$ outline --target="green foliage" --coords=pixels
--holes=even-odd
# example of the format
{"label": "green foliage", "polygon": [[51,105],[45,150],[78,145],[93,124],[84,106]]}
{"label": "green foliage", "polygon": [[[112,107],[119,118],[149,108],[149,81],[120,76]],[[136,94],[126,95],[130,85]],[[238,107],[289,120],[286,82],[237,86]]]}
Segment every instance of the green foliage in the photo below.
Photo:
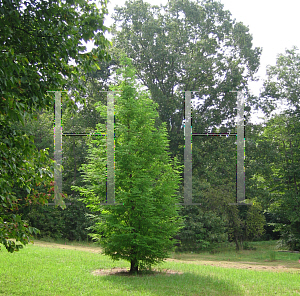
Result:
{"label": "green foliage", "polygon": [[[52,161],[48,158],[48,154],[47,150],[36,151],[35,149],[32,137],[28,136],[19,130],[16,130],[12,124],[6,122],[5,126],[3,125],[1,131],[1,139],[2,139],[0,151],[1,166],[0,189],[1,187],[0,196],[1,200],[0,215],[0,239],[2,244],[6,247],[9,252],[20,249],[21,245],[9,240],[15,239],[23,244],[27,244],[30,240],[31,234],[39,231],[28,226],[27,222],[22,220],[20,215],[16,214],[19,208],[25,205],[38,203],[43,204],[51,197],[51,193],[53,182],[53,173]],[[20,190],[23,190],[23,196],[19,195]]]}
{"label": "green foliage", "polygon": [[256,239],[262,236],[265,232],[264,226],[266,225],[266,221],[265,217],[262,212],[261,206],[256,203],[253,204],[253,205],[249,207],[247,211],[246,222],[246,238],[250,240]]}
{"label": "green foliage", "polygon": [[[0,6],[0,25],[1,29],[0,44],[0,140],[0,217],[0,240],[11,253],[21,247],[10,240],[15,239],[23,244],[27,244],[32,233],[37,232],[37,229],[28,228],[26,223],[17,212],[21,206],[32,204],[45,204],[51,196],[53,183],[53,162],[49,159],[47,151],[42,149],[37,150],[33,139],[31,131],[20,130],[18,122],[24,123],[43,109],[51,109],[53,105],[53,97],[47,94],[47,90],[63,90],[69,78],[73,77],[77,89],[83,89],[84,85],[77,76],[78,68],[67,64],[72,58],[83,70],[90,71],[98,68],[97,60],[109,59],[106,48],[110,43],[102,36],[106,29],[103,25],[103,17],[106,12],[105,2],[103,2],[101,14],[96,6],[85,1],[71,1],[66,2],[56,1],[18,1],[1,1]],[[80,42],[93,39],[97,47],[89,53],[83,53],[86,49]],[[69,104],[73,105],[72,101],[68,100]],[[17,194],[22,191],[22,195]]]}
{"label": "green foliage", "polygon": [[235,242],[236,246],[236,251],[244,248],[245,245],[247,249],[248,244],[245,242],[261,238],[265,232],[264,226],[266,225],[266,221],[262,211],[260,205],[254,202],[252,206],[229,206],[226,211],[227,215],[228,223],[228,232],[229,240]]}
{"label": "green foliage", "polygon": [[[227,125],[232,128],[235,124],[233,118],[236,112],[236,94],[228,91],[237,90],[247,90],[247,85],[258,69],[261,48],[253,48],[252,37],[248,28],[241,23],[237,23],[232,19],[229,11],[225,11],[222,4],[216,1],[208,1],[170,0],[165,6],[157,7],[141,0],[134,1],[126,1],[125,6],[116,8],[113,17],[115,24],[112,29],[114,47],[119,51],[123,51],[132,59],[137,72],[137,76],[148,88],[154,101],[160,105],[158,109],[161,122],[166,122],[170,140],[170,147],[172,154],[178,156],[184,152],[178,148],[183,144],[183,132],[182,121],[184,117],[184,100],[183,95],[175,92],[177,90],[196,90],[200,92],[194,94],[195,98],[204,99],[204,103],[193,110],[193,131],[200,133],[214,126],[219,126],[223,120],[230,120]],[[246,104],[250,104],[254,99],[246,93]],[[250,107],[246,106],[245,110],[250,111]]]}
{"label": "green foliage", "polygon": [[269,193],[270,198],[267,210],[276,215],[277,219],[275,223],[275,231],[280,231],[283,240],[291,250],[299,250],[299,239],[300,235],[299,228],[300,219],[298,214],[299,210],[299,177],[300,177],[298,165],[299,161],[299,122],[294,115],[281,114],[269,120],[264,131],[265,140],[273,149],[273,156],[267,158],[269,167],[269,174],[263,176],[263,186],[266,186]]}
{"label": "green foliage", "polygon": [[300,58],[299,49],[295,46],[290,49],[286,49],[285,54],[279,54],[275,66],[269,66],[267,70],[267,78],[264,82],[264,87],[262,91],[260,96],[261,104],[263,110],[266,115],[270,115],[272,111],[276,109],[276,104],[280,101],[281,105],[283,99],[286,100],[286,103],[290,110],[294,109],[298,114],[299,110],[300,83],[298,78],[300,71]]}
{"label": "green foliage", "polygon": [[177,237],[180,241],[180,245],[177,249],[177,251],[193,251],[210,250],[214,248],[218,243],[225,242],[228,238],[226,232],[226,222],[223,217],[218,216],[218,214],[213,211],[206,211],[197,206],[192,206],[191,208],[182,210],[181,214],[185,219],[184,227],[181,230]]}
{"label": "green foliage", "polygon": [[[259,202],[269,218],[269,227],[272,227],[275,232],[281,232],[282,243],[286,245],[291,250],[299,250],[299,175],[299,90],[299,78],[300,70],[299,66],[300,56],[297,48],[295,47],[278,56],[276,65],[268,67],[267,74],[268,76],[264,83],[264,87],[260,95],[260,100],[259,104],[267,117],[265,124],[260,126],[253,126],[252,131],[246,132],[250,139],[246,145],[246,155],[251,156],[246,158],[246,187],[249,188],[251,197],[255,199]],[[284,99],[286,103],[287,110],[278,115],[271,115],[280,102],[282,105]]]}
{"label": "green foliage", "polygon": [[300,223],[298,222],[294,222],[292,223],[286,224],[280,223],[276,223],[276,225],[275,230],[280,231],[281,235],[281,240],[279,243],[280,246],[286,247],[290,250],[295,251],[300,251],[300,236],[299,231]]}
{"label": "green foliage", "polygon": [[241,249],[243,249],[243,245],[245,238],[245,220],[241,217],[240,212],[240,211],[244,210],[244,206],[229,206],[227,208],[228,226],[228,230],[227,230],[229,241],[234,241],[236,248],[237,251]]}
{"label": "green foliage", "polygon": [[[78,193],[70,189],[72,185],[83,186],[83,179],[79,168],[85,162],[87,147],[87,137],[72,137],[63,137],[63,192],[69,196],[65,201],[68,206],[63,210],[57,207],[37,205],[30,205],[19,209],[17,213],[21,214],[24,220],[28,220],[29,224],[39,229],[40,233],[36,236],[39,238],[51,237],[56,239],[61,238],[69,240],[86,240],[88,236],[88,232],[86,228],[94,224],[87,216],[90,212],[82,202],[78,200]],[[100,101],[104,103],[106,99],[103,93],[99,95],[99,90],[103,90],[104,86],[107,82],[109,75],[101,77],[103,71],[110,71],[108,68],[110,63],[102,61],[103,69],[101,73],[101,71],[87,73],[87,93],[81,93],[85,99],[84,105],[75,110],[73,106],[68,106],[67,102],[63,98],[62,107],[62,116],[63,132],[68,133],[89,133],[95,131],[97,122],[106,122],[95,109],[94,104]],[[49,149],[49,155],[53,155],[53,111],[42,110],[36,114],[37,120],[30,119],[26,119],[24,128],[21,124],[17,127],[27,133],[31,133],[34,138],[34,142],[38,150]],[[18,195],[26,197],[26,192],[19,190]],[[72,80],[69,85],[74,88]]]}
{"label": "green foliage", "polygon": [[[69,194],[66,200],[67,206],[64,210],[58,207],[48,206],[38,204],[19,207],[17,213],[22,215],[22,219],[27,220],[30,225],[37,228],[41,232],[35,237],[42,238],[47,237],[56,238],[63,238],[69,240],[86,240],[88,234],[86,228],[93,225],[86,215],[89,211],[83,203],[77,200],[77,197],[71,189],[71,185],[82,185],[82,179],[78,169],[85,159],[85,152],[87,148],[86,137],[63,137],[63,152],[64,160],[63,164],[64,168],[63,175],[63,192]],[[53,156],[53,112],[47,111],[42,111],[37,113],[37,120],[31,119],[27,119],[23,127],[20,123],[19,128],[25,132],[33,135],[35,144],[38,150],[48,149]],[[63,102],[62,106],[63,112],[63,132],[87,132],[96,126],[95,122],[99,121],[99,114],[93,116],[95,112],[91,111],[91,98],[88,97],[84,108],[80,110],[73,110]],[[25,190],[18,190],[18,195],[25,199],[26,195]]]}
{"label": "green foliage", "polygon": [[59,207],[37,205],[28,207],[23,210],[23,219],[28,220],[29,224],[40,230],[36,237],[39,238],[43,238],[47,237],[57,239],[65,239],[71,241],[75,240],[80,241],[87,240],[89,231],[85,230],[93,224],[87,216],[90,212],[83,203],[74,198],[67,198],[65,201],[68,205],[65,210]]}
{"label": "green foliage", "polygon": [[[91,236],[99,241],[104,250],[104,254],[108,255],[114,260],[124,259],[131,262],[131,272],[138,272],[139,268],[149,267],[162,261],[166,258],[175,241],[171,240],[180,228],[181,222],[178,213],[179,207],[175,205],[178,200],[176,193],[180,180],[179,172],[181,168],[178,164],[176,158],[171,160],[168,150],[168,142],[165,124],[155,129],[155,119],[159,116],[155,110],[157,105],[149,98],[147,93],[137,89],[135,81],[134,70],[129,59],[123,58],[124,69],[119,72],[119,84],[113,89],[122,91],[116,100],[115,109],[115,188],[116,202],[122,205],[106,206],[100,206],[99,202],[105,202],[106,182],[106,170],[105,166],[106,150],[105,138],[92,139],[89,143],[88,163],[82,166],[82,170],[86,184],[83,188],[74,186],[84,198],[82,199],[92,211],[98,212],[95,229],[97,233]],[[97,124],[97,132],[106,133],[104,124]],[[99,103],[98,110],[105,113],[106,108]]]}
{"label": "green foliage", "polygon": [[[115,24],[112,29],[115,52],[124,52],[132,59],[137,72],[137,76],[148,88],[154,101],[158,103],[158,109],[160,122],[166,122],[170,141],[170,151],[183,165],[184,145],[183,123],[184,115],[184,95],[175,90],[194,90],[200,91],[193,93],[193,98],[203,100],[199,105],[193,107],[192,113],[193,121],[193,133],[210,132],[211,128],[220,126],[221,132],[236,132],[234,118],[236,114],[236,94],[229,91],[236,90],[247,90],[249,81],[254,78],[258,68],[261,49],[253,47],[251,34],[246,26],[233,20],[229,11],[225,11],[223,5],[216,1],[206,1],[170,0],[166,5],[158,7],[140,0],[126,2],[125,6],[116,8],[113,17]],[[233,143],[234,138],[213,138],[193,137],[193,177],[206,185],[193,186],[193,202],[202,203],[209,215],[196,215],[191,208],[185,210],[184,216],[189,217],[185,222],[186,227],[181,233],[183,241],[187,242],[186,237],[190,237],[191,241],[197,248],[201,248],[219,240],[212,237],[217,236],[221,241],[224,235],[220,229],[207,225],[216,225],[215,220],[216,212],[222,221],[227,221],[227,229],[232,222],[235,229],[239,229],[240,223],[238,211],[236,220],[230,214],[228,203],[235,201],[236,159],[236,147]],[[246,125],[255,98],[245,92]],[[191,231],[192,226],[201,221],[205,225],[203,229],[198,228]],[[196,245],[196,233],[204,239]],[[207,231],[206,227],[215,232],[210,235],[202,235]],[[225,125],[222,120],[229,120]]]}
{"label": "green foliage", "polygon": [[[268,80],[265,82],[262,97],[266,108],[265,112],[268,116],[274,108],[273,102],[283,99],[287,99],[290,102],[289,109],[278,115],[275,115],[269,118],[256,141],[257,150],[256,159],[253,163],[256,169],[256,173],[253,176],[252,180],[257,183],[256,195],[263,208],[274,217],[270,224],[274,226],[274,231],[280,231],[283,245],[284,244],[291,250],[300,250],[299,237],[299,181],[299,132],[300,128],[299,123],[297,102],[294,98],[294,94],[298,92],[296,79],[294,73],[299,72],[298,65],[299,56],[294,49],[286,52],[286,56],[282,55],[278,57],[277,66],[269,67],[268,76]],[[266,106],[270,104],[268,108]]]}
{"label": "green foliage", "polygon": [[243,250],[256,250],[256,246],[255,248],[253,245],[246,241],[246,242],[243,243]]}
{"label": "green foliage", "polygon": [[[14,120],[23,120],[24,111],[32,114],[32,110],[43,108],[51,105],[52,97],[45,92],[49,90],[63,89],[69,77],[77,77],[78,68],[67,64],[73,58],[78,65],[86,70],[97,69],[95,59],[103,59],[107,58],[105,47],[110,44],[103,36],[103,32],[107,29],[103,25],[103,19],[106,8],[100,13],[96,6],[85,1],[73,1],[73,3],[63,3],[59,1],[45,2],[27,1],[26,6],[22,8],[23,1],[18,0],[13,2],[5,1],[0,4],[0,18],[2,31],[1,38],[1,51],[0,68],[2,72],[0,111]],[[89,53],[83,54],[86,48],[80,44],[92,38],[98,46]],[[78,87],[80,86],[78,77],[75,82]]]}

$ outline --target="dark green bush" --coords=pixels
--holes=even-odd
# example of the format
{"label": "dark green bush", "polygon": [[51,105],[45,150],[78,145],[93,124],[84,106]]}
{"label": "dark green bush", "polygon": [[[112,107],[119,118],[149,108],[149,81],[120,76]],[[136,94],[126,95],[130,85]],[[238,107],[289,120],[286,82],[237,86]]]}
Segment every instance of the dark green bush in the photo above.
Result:
{"label": "dark green bush", "polygon": [[223,218],[218,216],[212,211],[203,211],[200,207],[192,206],[188,209],[184,209],[182,214],[186,217],[185,221],[185,225],[176,238],[180,240],[180,245],[177,246],[177,251],[196,251],[208,250],[212,249],[219,243],[227,241],[228,238],[226,232],[225,222]]}
{"label": "dark green bush", "polygon": [[38,205],[27,207],[23,214],[23,219],[29,221],[30,225],[39,229],[41,233],[36,237],[39,238],[48,237],[56,239],[76,240],[78,241],[87,240],[88,236],[88,232],[86,228],[90,227],[93,222],[85,215],[90,212],[82,202],[75,199],[70,198],[65,201],[67,203],[71,203],[71,205],[67,205],[66,209],[61,209],[60,207],[50,206],[42,206]]}

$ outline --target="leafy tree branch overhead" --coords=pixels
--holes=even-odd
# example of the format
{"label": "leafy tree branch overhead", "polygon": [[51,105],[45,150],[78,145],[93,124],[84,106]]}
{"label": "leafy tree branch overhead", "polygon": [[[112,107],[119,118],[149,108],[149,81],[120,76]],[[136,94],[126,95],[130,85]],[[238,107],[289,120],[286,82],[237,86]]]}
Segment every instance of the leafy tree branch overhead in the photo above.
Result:
{"label": "leafy tree branch overhead", "polygon": [[[97,60],[109,59],[106,49],[110,42],[104,38],[103,33],[107,29],[103,24],[105,9],[100,13],[94,4],[89,4],[85,1],[67,1],[66,3],[57,1],[44,1],[39,2],[33,1],[4,1],[0,7],[1,15],[1,34],[0,38],[1,50],[1,83],[2,99],[0,103],[2,113],[21,120],[23,112],[45,107],[50,105],[52,98],[45,95],[47,90],[63,89],[69,77],[76,77],[78,72],[77,68],[67,63],[72,60],[86,71],[97,68]],[[86,41],[93,40],[96,46],[90,53],[85,53],[86,47],[82,45],[82,41]],[[81,76],[74,81],[78,85]]]}
{"label": "leafy tree branch overhead", "polygon": [[[32,229],[23,226],[27,223],[14,213],[20,204],[19,197],[15,194],[16,188],[25,188],[28,192],[27,199],[32,203],[45,203],[51,193],[51,182],[53,178],[52,162],[47,155],[47,151],[37,150],[30,135],[21,131],[17,125],[18,121],[24,123],[28,117],[34,117],[36,111],[44,108],[50,110],[53,106],[53,96],[47,94],[47,90],[63,90],[71,78],[76,86],[74,91],[84,89],[84,75],[78,76],[79,68],[85,73],[99,68],[98,60],[111,60],[107,50],[111,43],[104,38],[103,34],[107,29],[103,24],[104,16],[107,12],[106,1],[101,1],[102,7],[100,12],[95,4],[83,0],[73,1],[6,1],[0,2],[0,135],[1,139],[0,148],[0,199],[1,203],[0,240],[10,252],[17,250],[22,247],[9,239],[14,238],[24,244],[28,243]],[[92,39],[96,47],[89,53],[85,53],[86,48],[82,43]],[[39,188],[43,185],[47,187],[50,193]],[[68,63],[73,60],[77,66],[73,66]],[[75,91],[74,96],[76,100],[80,100]],[[68,100],[70,105],[74,105],[73,100]]]}

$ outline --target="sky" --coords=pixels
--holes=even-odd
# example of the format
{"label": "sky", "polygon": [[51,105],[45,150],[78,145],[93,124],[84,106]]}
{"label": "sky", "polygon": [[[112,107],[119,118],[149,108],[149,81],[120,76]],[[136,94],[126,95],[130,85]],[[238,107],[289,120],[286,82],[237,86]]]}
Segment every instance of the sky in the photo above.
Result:
{"label": "sky", "polygon": [[[283,1],[265,0],[218,0],[224,5],[224,9],[230,11],[233,19],[236,19],[236,22],[241,22],[248,27],[253,38],[253,47],[262,47],[262,51],[260,67],[256,75],[261,79],[257,82],[248,83],[250,90],[253,94],[258,95],[264,79],[266,79],[266,71],[267,65],[276,65],[276,58],[278,54],[284,54],[286,49],[290,49],[296,45],[300,50],[300,36],[299,32],[300,24],[300,19],[299,15],[300,7],[300,0],[287,0]],[[123,6],[126,0],[111,0],[108,4],[108,8],[109,14],[106,18],[105,25],[109,27],[112,23],[112,19],[108,16],[113,13],[115,6]],[[167,0],[150,0],[152,1],[143,0],[153,5],[167,4]],[[263,122],[257,118],[263,115],[262,113],[253,114],[253,122]],[[284,110],[284,102],[282,108],[277,110]]]}

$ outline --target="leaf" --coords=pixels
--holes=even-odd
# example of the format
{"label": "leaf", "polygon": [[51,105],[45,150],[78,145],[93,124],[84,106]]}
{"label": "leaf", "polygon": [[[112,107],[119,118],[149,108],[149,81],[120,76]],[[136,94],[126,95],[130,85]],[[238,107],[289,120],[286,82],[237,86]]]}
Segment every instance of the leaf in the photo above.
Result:
{"label": "leaf", "polygon": [[[37,137],[37,130],[44,124],[51,123],[52,119],[50,115],[44,122],[40,121],[34,123],[30,117],[45,109],[52,109],[54,94],[45,92],[52,90],[65,88],[73,77],[72,89],[77,101],[85,101],[78,95],[83,93],[85,85],[74,76],[80,73],[76,66],[72,73],[63,70],[68,68],[67,63],[71,57],[83,73],[88,73],[88,69],[93,68],[84,60],[80,51],[86,49],[81,44],[82,35],[93,39],[97,31],[103,31],[103,17],[100,10],[85,1],[70,1],[79,5],[78,10],[67,5],[59,5],[59,1],[54,0],[50,8],[42,1],[35,2],[33,11],[29,6],[30,14],[24,12],[23,1],[15,1],[13,5],[6,5],[0,20],[9,19],[9,23],[5,21],[4,28],[1,32],[2,40],[15,40],[2,49],[2,58],[0,62],[1,105],[0,109],[0,175],[1,201],[0,218],[5,216],[12,223],[14,219],[10,214],[13,207],[17,206],[22,213],[24,201],[31,193],[31,184],[35,184],[41,181],[48,185],[53,179],[53,173],[52,164],[48,156],[39,155],[40,146],[53,147],[53,136],[47,144],[46,135],[52,130],[40,129],[39,141],[28,139],[28,130]],[[11,232],[10,236],[17,239],[25,236],[27,232],[19,228],[18,232]],[[93,25],[84,28],[80,25],[85,23],[87,16],[91,15],[94,20]],[[8,242],[7,249],[12,252],[21,248]],[[100,46],[107,52],[106,42],[104,39]],[[4,145],[6,138],[10,145],[9,149]],[[61,17],[67,17],[67,23],[61,21]],[[20,31],[21,26],[25,31],[29,30],[28,34]],[[22,191],[17,189],[25,183]],[[0,219],[0,230],[3,225],[1,218]],[[102,57],[98,57],[97,61],[101,62]],[[45,19],[38,17],[42,15],[46,16]],[[25,51],[25,54],[18,54]],[[59,27],[54,25],[59,23]],[[75,109],[77,104],[73,104]],[[22,24],[26,24],[25,28]]]}

